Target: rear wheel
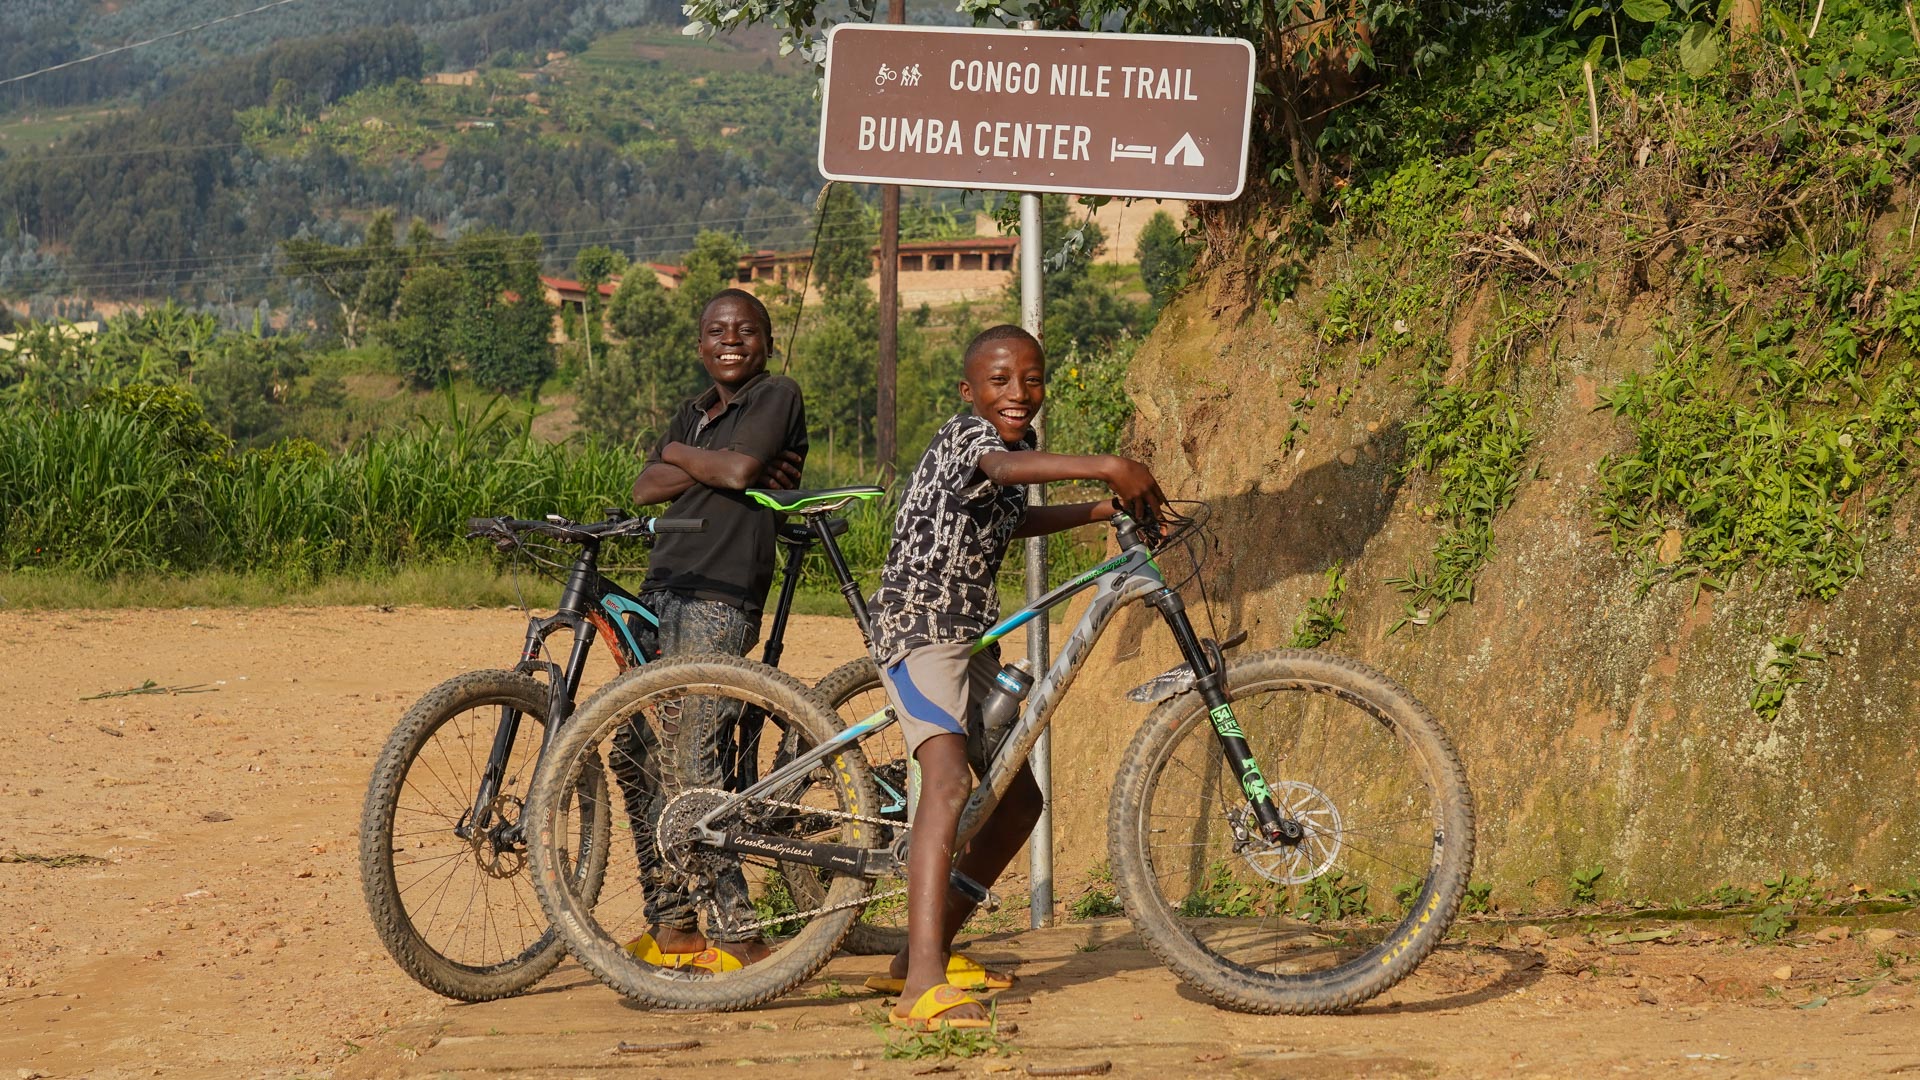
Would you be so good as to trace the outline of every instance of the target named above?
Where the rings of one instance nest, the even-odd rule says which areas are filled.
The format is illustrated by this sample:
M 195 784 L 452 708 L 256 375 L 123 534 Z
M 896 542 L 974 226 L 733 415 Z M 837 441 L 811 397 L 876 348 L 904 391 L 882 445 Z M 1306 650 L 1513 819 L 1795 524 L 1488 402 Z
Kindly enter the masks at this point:
M 725 1010 L 752 1007 L 786 992 L 820 970 L 844 937 L 872 886 L 856 873 L 833 873 L 823 879 L 819 903 L 799 899 L 789 883 L 791 862 L 718 852 L 703 841 L 697 824 L 732 797 L 724 791 L 695 788 L 666 799 L 661 764 L 670 744 L 661 739 L 663 717 L 683 724 L 692 709 L 763 710 L 769 725 L 762 742 L 805 751 L 837 733 L 831 716 L 805 686 L 783 673 L 740 657 L 713 654 L 676 657 L 630 670 L 613 680 L 577 711 L 538 768 L 528 806 L 533 877 L 541 905 L 565 938 L 569 949 L 596 977 L 629 997 L 663 1008 Z M 860 756 L 847 752 L 827 759 L 780 790 L 713 820 L 712 827 L 805 842 L 828 842 L 858 849 L 879 846 L 872 785 Z M 719 973 L 649 964 L 628 949 L 666 912 L 690 910 L 705 922 L 705 935 L 715 942 L 757 934 L 772 954 L 742 969 Z M 615 823 L 604 888 L 589 896 L 567 886 L 566 856 L 579 845 L 579 832 L 600 818 Z M 588 807 L 561 796 L 598 770 L 615 776 L 602 807 Z M 730 913 L 720 901 L 737 866 L 750 911 Z M 739 919 L 750 925 L 721 925 L 722 919 Z
M 399 966 L 428 989 L 463 1001 L 488 1001 L 522 991 L 554 968 L 564 948 L 541 911 L 525 869 L 524 804 L 547 722 L 548 688 L 520 673 L 492 670 L 465 673 L 430 690 L 402 718 L 376 761 L 362 812 L 360 858 L 364 893 L 376 932 Z M 577 889 L 598 891 L 609 831 L 605 817 L 589 818 L 566 862 Z M 473 811 L 486 765 L 503 721 L 511 716 L 516 724 L 496 793 L 481 824 L 474 823 Z M 604 804 L 605 774 L 582 773 L 587 806 Z
M 1456 913 L 1470 875 L 1474 846 L 1473 811 L 1464 770 L 1440 725 L 1403 687 L 1355 662 L 1316 651 L 1280 650 L 1239 660 L 1226 673 L 1233 714 L 1283 815 L 1305 831 L 1297 844 L 1271 844 L 1261 839 L 1250 801 L 1227 764 L 1207 708 L 1197 693 L 1182 694 L 1153 711 L 1127 750 L 1110 799 L 1110 861 L 1127 913 L 1151 950 L 1186 981 L 1228 1007 L 1262 1013 L 1321 1013 L 1349 1007 L 1395 985 L 1440 943 Z

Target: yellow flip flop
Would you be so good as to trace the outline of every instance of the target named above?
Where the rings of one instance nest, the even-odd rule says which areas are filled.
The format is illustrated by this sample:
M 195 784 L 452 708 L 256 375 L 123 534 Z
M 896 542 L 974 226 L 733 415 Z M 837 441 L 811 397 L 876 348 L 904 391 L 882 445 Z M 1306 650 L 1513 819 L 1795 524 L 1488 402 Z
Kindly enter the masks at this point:
M 1002 990 L 1010 988 L 1015 981 L 1012 976 L 990 970 L 972 958 L 960 953 L 953 953 L 949 960 L 946 971 L 948 984 L 964 990 Z M 905 981 L 885 975 L 876 975 L 868 978 L 864 984 L 868 989 L 880 992 L 897 994 L 904 990 Z
M 943 1026 L 958 1030 L 986 1029 L 992 1025 L 990 1019 L 976 1018 L 941 1019 L 945 1013 L 967 1004 L 982 1004 L 958 987 L 950 984 L 941 984 L 930 988 L 920 996 L 906 1015 L 889 1011 L 889 1021 L 892 1026 L 915 1032 L 932 1032 Z
M 693 963 L 695 959 L 703 954 L 699 952 L 681 952 L 671 953 L 663 951 L 654 937 L 649 933 L 644 933 L 624 946 L 625 950 L 644 963 L 660 967 L 679 968 Z

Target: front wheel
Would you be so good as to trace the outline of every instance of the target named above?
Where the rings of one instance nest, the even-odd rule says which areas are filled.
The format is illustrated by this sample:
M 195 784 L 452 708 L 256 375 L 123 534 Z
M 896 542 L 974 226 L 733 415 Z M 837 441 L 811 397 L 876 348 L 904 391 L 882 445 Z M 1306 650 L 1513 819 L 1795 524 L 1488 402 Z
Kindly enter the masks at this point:
M 1234 662 L 1226 672 L 1232 719 L 1244 734 L 1282 816 L 1301 825 L 1302 837 L 1294 844 L 1265 842 L 1235 773 L 1227 766 L 1210 712 L 1198 694 L 1181 694 L 1152 712 L 1124 755 L 1110 800 L 1110 860 L 1125 909 L 1150 949 L 1185 981 L 1228 1007 L 1259 1013 L 1317 1014 L 1349 1007 L 1388 989 L 1416 967 L 1443 939 L 1467 886 L 1474 848 L 1473 809 L 1463 766 L 1436 719 L 1401 686 L 1356 662 L 1316 651 L 1278 650 Z
M 524 804 L 548 720 L 548 687 L 524 674 L 486 669 L 465 673 L 433 688 L 410 709 L 392 733 L 375 763 L 360 821 L 360 861 L 364 895 L 374 927 L 391 956 L 414 980 L 442 995 L 475 1003 L 523 991 L 555 967 L 565 950 L 540 910 L 525 870 Z M 589 819 L 578 848 L 568 855 L 576 889 L 598 891 L 608 837 L 607 820 Z M 474 806 L 493 751 L 505 746 L 494 797 L 475 820 Z M 583 776 L 579 802 L 588 807 L 604 804 L 605 776 L 595 771 Z

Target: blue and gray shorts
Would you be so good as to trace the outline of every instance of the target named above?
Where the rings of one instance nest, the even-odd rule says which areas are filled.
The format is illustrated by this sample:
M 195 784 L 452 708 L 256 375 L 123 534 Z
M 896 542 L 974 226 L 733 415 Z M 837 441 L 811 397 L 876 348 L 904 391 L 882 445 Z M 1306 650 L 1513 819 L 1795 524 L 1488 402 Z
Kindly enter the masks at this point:
M 974 654 L 971 642 L 931 644 L 911 649 L 901 658 L 880 668 L 881 679 L 898 717 L 910 760 L 924 741 L 940 734 L 966 735 L 970 724 L 978 723 L 977 714 L 1000 664 L 989 650 Z

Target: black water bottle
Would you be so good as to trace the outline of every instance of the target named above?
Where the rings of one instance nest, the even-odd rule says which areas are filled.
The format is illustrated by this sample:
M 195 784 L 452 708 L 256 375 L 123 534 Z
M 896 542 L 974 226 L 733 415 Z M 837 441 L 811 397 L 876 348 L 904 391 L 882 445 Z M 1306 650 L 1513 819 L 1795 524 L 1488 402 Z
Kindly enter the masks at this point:
M 1034 678 L 1024 667 L 1015 663 L 1003 665 L 993 676 L 989 690 L 980 705 L 979 720 L 969 731 L 969 757 L 976 771 L 984 776 L 1005 737 L 1017 721 L 1022 703 L 1033 685 Z

